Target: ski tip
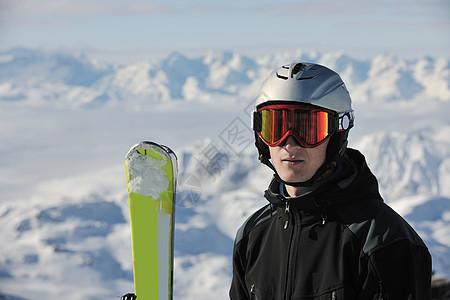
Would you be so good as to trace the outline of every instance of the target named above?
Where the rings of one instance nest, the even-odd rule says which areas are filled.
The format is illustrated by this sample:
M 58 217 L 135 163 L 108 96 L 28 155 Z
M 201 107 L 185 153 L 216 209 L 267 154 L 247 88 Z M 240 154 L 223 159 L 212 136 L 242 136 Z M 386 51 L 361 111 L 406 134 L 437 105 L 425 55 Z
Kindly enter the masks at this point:
M 171 157 L 177 158 L 175 153 L 167 146 L 150 141 L 141 141 L 133 146 L 128 152 L 126 156 L 126 158 L 131 157 L 132 153 L 139 149 L 149 149 L 156 148 L 161 150 L 165 152 Z

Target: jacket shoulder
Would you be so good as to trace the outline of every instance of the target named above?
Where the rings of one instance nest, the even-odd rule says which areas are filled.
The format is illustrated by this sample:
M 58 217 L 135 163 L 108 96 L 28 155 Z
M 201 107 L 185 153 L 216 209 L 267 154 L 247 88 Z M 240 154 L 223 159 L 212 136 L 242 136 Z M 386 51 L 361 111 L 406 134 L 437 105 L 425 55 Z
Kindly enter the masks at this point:
M 235 244 L 237 244 L 245 237 L 257 226 L 263 223 L 268 220 L 274 215 L 276 214 L 276 210 L 273 210 L 271 205 L 269 204 L 264 206 L 254 213 L 249 217 L 247 219 L 241 226 L 238 230 L 236 236 L 235 240 Z
M 426 248 L 422 240 L 412 227 L 405 220 L 386 204 L 381 201 L 376 200 L 372 200 L 358 216 L 354 218 L 350 224 L 348 224 L 348 228 L 360 241 L 362 245 L 364 253 L 370 255 L 378 249 L 398 241 L 409 241 L 409 243 Z

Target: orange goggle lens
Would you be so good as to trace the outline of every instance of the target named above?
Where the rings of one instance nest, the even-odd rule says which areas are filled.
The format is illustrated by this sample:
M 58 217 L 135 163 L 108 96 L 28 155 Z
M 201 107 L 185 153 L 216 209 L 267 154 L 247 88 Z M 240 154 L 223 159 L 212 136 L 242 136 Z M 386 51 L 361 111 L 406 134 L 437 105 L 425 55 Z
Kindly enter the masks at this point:
M 310 148 L 315 147 L 322 143 L 326 138 L 334 132 L 334 127 L 336 115 L 332 112 L 310 106 L 302 105 L 269 105 L 258 110 L 255 114 L 254 123 L 254 127 L 256 131 L 266 144 L 273 147 L 280 145 L 288 136 L 292 135 L 302 146 Z

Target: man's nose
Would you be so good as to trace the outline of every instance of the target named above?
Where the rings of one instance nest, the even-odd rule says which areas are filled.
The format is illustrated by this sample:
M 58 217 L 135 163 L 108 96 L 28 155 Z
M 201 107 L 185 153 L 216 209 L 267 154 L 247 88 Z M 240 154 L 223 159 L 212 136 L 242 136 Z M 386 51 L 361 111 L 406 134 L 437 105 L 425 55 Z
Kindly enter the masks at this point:
M 298 148 L 302 147 L 292 135 L 289 135 L 286 139 L 283 146 L 284 147 L 287 149 L 290 148 Z

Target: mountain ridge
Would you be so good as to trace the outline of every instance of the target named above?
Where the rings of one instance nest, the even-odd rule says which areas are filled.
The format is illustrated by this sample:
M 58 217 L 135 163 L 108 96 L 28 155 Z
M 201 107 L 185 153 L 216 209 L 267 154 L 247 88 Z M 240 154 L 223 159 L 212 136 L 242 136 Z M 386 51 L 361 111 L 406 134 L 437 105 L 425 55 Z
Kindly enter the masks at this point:
M 201 101 L 214 102 L 221 98 L 248 98 L 255 87 L 266 75 L 269 71 L 284 64 L 301 60 L 324 64 L 339 73 L 348 87 L 355 102 L 410 100 L 426 97 L 446 102 L 450 101 L 450 61 L 442 58 L 424 57 L 413 59 L 402 59 L 391 54 L 380 55 L 366 61 L 354 59 L 342 53 L 326 53 L 294 51 L 290 53 L 275 55 L 261 55 L 254 57 L 229 51 L 213 52 L 194 57 L 189 57 L 178 52 L 173 52 L 162 58 L 155 60 L 146 60 L 126 65 L 116 65 L 105 63 L 100 63 L 98 59 L 93 59 L 82 53 L 64 53 L 30 49 L 11 49 L 0 54 L 0 101 L 27 103 L 31 105 L 36 103 L 80 107 L 95 107 L 118 102 L 136 102 L 140 105 L 176 100 Z

